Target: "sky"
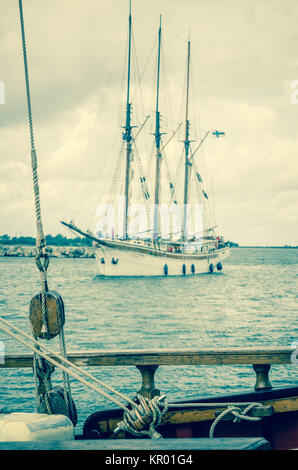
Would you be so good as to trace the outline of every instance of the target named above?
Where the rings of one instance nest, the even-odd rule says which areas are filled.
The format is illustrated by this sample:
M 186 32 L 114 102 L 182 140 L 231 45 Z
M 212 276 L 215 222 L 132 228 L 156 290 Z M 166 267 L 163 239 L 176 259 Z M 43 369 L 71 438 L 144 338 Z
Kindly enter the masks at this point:
M 191 69 L 190 106 L 191 138 L 198 142 L 208 130 L 224 130 L 225 136 L 217 139 L 210 134 L 195 157 L 197 166 L 202 172 L 211 212 L 222 236 L 241 245 L 298 245 L 298 160 L 297 156 L 298 86 L 298 5 L 294 0 L 171 0 L 132 0 L 133 45 L 132 84 L 133 124 L 140 127 L 147 114 L 152 116 L 137 138 L 145 169 L 153 166 L 155 160 L 145 159 L 152 147 L 154 126 L 157 32 L 162 14 L 162 54 L 160 103 L 165 142 L 184 118 L 185 81 L 187 40 L 191 40 Z M 61 225 L 59 220 L 73 220 L 84 229 L 93 227 L 96 208 L 115 190 L 113 181 L 114 167 L 119 156 L 126 95 L 126 66 L 129 0 L 23 0 L 35 141 L 37 154 L 42 214 L 45 233 L 70 235 Z M 0 99 L 0 234 L 35 236 L 36 232 L 28 123 L 18 7 L 17 0 L 2 0 L 0 8 L 0 81 L 5 87 L 5 102 Z M 167 150 L 174 169 L 184 145 L 182 128 L 173 138 Z

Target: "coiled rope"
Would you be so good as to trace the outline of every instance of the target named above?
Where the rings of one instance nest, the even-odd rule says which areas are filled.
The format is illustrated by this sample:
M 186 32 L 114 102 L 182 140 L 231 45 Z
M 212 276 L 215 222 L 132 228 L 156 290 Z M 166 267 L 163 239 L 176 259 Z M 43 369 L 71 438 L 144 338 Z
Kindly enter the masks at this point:
M 130 413 L 124 413 L 123 420 L 119 423 L 114 431 L 115 435 L 121 431 L 128 432 L 133 435 L 141 437 L 146 435 L 154 439 L 159 439 L 163 437 L 154 429 L 160 425 L 163 417 L 167 413 L 168 406 L 165 395 L 160 397 L 156 396 L 152 399 L 149 399 L 137 393 L 137 398 L 140 404 Z M 161 411 L 160 404 L 164 405 Z

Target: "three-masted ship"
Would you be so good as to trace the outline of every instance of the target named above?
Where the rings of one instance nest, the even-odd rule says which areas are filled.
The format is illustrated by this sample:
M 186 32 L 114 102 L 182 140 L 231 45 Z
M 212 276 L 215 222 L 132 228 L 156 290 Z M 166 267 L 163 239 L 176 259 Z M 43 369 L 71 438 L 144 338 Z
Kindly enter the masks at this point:
M 129 18 L 126 110 L 126 116 L 123 135 L 126 156 L 124 182 L 124 195 L 120 219 L 121 223 L 116 235 L 114 228 L 111 236 L 81 230 L 74 222 L 61 222 L 72 230 L 81 235 L 92 239 L 100 275 L 111 276 L 172 276 L 191 275 L 222 270 L 222 260 L 229 255 L 229 247 L 222 237 L 216 236 L 215 227 L 207 226 L 204 216 L 207 210 L 199 210 L 203 205 L 202 201 L 197 204 L 195 211 L 190 203 L 190 188 L 191 178 L 195 172 L 195 180 L 201 200 L 208 197 L 202 186 L 202 179 L 195 165 L 194 156 L 210 132 L 208 131 L 195 149 L 191 149 L 189 108 L 190 60 L 190 38 L 187 43 L 187 70 L 184 143 L 184 175 L 183 204 L 179 205 L 176 200 L 172 201 L 179 229 L 164 236 L 162 232 L 161 208 L 161 168 L 163 160 L 163 150 L 161 126 L 161 116 L 159 108 L 161 48 L 161 19 L 158 34 L 158 50 L 156 92 L 155 128 L 154 134 L 155 142 L 155 171 L 154 198 L 152 199 L 147 187 L 146 178 L 141 175 L 140 180 L 142 191 L 147 203 L 152 200 L 149 218 L 149 230 L 144 231 L 145 237 L 134 236 L 129 233 L 129 220 L 132 189 L 134 150 L 135 138 L 133 134 L 132 115 L 132 105 L 130 97 L 131 77 L 132 19 L 130 7 Z M 197 227 L 190 233 L 190 217 L 196 217 L 198 223 L 191 223 Z M 175 188 L 173 182 L 169 181 L 170 192 L 175 199 Z

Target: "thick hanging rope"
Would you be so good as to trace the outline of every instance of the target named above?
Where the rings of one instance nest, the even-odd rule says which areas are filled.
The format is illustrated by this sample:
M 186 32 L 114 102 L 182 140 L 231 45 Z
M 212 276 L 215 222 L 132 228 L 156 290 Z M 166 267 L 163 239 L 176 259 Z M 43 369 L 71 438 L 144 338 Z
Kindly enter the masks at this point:
M 36 246 L 37 250 L 36 259 L 36 263 L 41 275 L 42 289 L 41 293 L 42 299 L 42 314 L 43 324 L 47 329 L 46 314 L 46 301 L 47 279 L 47 270 L 49 263 L 49 258 L 45 251 L 45 239 L 42 222 L 41 213 L 40 198 L 37 165 L 37 158 L 34 141 L 33 123 L 30 91 L 28 67 L 25 35 L 22 0 L 19 0 L 19 7 L 21 30 L 22 44 L 24 65 L 25 81 L 28 115 L 31 149 L 31 162 L 33 181 L 34 198 L 35 202 L 36 225 L 37 229 Z M 42 263 L 42 258 L 44 258 L 44 263 Z
M 23 14 L 22 1 L 23 0 L 19 0 L 19 5 L 20 19 L 21 29 L 22 43 L 24 64 L 25 80 L 28 115 L 30 136 L 31 148 L 31 163 L 33 175 L 34 192 L 35 202 L 36 219 L 37 231 L 37 238 L 36 243 L 39 251 L 45 246 L 45 240 L 42 223 L 41 214 L 40 202 L 39 189 L 37 167 L 37 158 L 34 141 L 33 123 L 29 80 L 29 76 L 27 58 L 26 45 Z
M 47 322 L 47 315 L 46 296 L 48 288 L 47 281 L 47 271 L 49 264 L 49 257 L 45 250 L 46 244 L 43 228 L 41 213 L 40 197 L 38 177 L 38 173 L 37 156 L 35 148 L 33 126 L 32 112 L 30 90 L 28 66 L 25 33 L 23 13 L 22 0 L 19 0 L 19 8 L 23 55 L 26 92 L 29 126 L 31 150 L 31 162 L 33 181 L 37 233 L 36 242 L 36 263 L 40 272 L 42 288 L 41 289 L 41 302 L 43 327 L 45 331 L 45 336 L 49 337 Z M 71 412 L 71 393 L 69 379 L 67 372 L 63 372 L 64 392 L 64 396 L 69 412 Z M 37 381 L 36 377 L 37 371 L 37 367 L 42 368 L 39 358 L 35 352 L 34 357 L 34 376 L 36 393 L 37 395 Z M 59 334 L 61 352 L 66 355 L 63 327 Z M 49 407 L 46 396 L 47 410 Z

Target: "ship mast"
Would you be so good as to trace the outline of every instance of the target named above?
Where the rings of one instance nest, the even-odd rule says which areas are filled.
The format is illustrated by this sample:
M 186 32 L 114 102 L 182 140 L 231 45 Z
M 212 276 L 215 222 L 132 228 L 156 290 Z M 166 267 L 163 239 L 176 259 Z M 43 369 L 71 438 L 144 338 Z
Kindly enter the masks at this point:
M 159 234 L 159 217 L 158 213 L 159 209 L 160 187 L 160 173 L 161 161 L 162 155 L 160 146 L 161 146 L 160 118 L 159 105 L 159 94 L 160 72 L 160 63 L 161 41 L 161 14 L 160 17 L 160 24 L 158 34 L 158 54 L 157 77 L 157 81 L 156 104 L 156 112 L 155 131 L 156 157 L 155 187 L 154 210 L 154 238 L 158 238 Z
M 189 194 L 189 190 L 188 186 L 189 182 L 189 175 L 191 163 L 189 159 L 189 150 L 190 146 L 189 133 L 189 121 L 188 117 L 189 103 L 189 83 L 190 61 L 190 38 L 188 41 L 187 70 L 187 80 L 186 99 L 186 103 L 185 126 L 185 138 L 184 142 L 185 152 L 185 167 L 184 190 L 184 204 L 183 223 L 182 240 L 187 239 L 187 209 Z
M 131 7 L 131 0 L 130 0 L 129 7 L 129 32 L 128 55 L 128 63 L 127 86 L 126 115 L 126 123 L 124 127 L 125 131 L 122 139 L 126 141 L 126 159 L 125 182 L 125 202 L 124 213 L 123 234 L 123 238 L 126 239 L 128 238 L 127 228 L 129 200 L 130 182 L 130 173 L 131 169 L 130 166 L 131 162 L 132 140 L 131 111 L 130 94 L 130 86 L 131 64 L 131 42 L 132 30 Z

